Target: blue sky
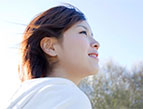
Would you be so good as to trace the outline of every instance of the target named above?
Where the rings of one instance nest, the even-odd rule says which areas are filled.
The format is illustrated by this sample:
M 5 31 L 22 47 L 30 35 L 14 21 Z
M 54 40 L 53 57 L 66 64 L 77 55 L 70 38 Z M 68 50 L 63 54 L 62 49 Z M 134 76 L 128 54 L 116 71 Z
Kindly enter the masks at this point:
M 17 73 L 18 55 L 17 48 L 27 24 L 39 13 L 44 11 L 53 6 L 62 3 L 69 3 L 77 7 L 85 14 L 90 25 L 92 29 L 95 39 L 99 42 L 101 46 L 99 49 L 99 56 L 101 64 L 108 60 L 108 59 L 112 59 L 116 62 L 123 66 L 130 68 L 133 64 L 143 60 L 143 4 L 143 0 L 38 0 L 22 0 L 24 1 L 16 0 L 0 0 L 0 40 L 0 51 L 1 49 L 0 58 L 1 71 L 0 73 L 1 77 L 0 78 L 0 84 L 3 88 L 4 93 L 8 88 L 15 89 L 10 84 L 17 84 Z M 9 90 L 8 94 L 9 96 L 10 92 Z

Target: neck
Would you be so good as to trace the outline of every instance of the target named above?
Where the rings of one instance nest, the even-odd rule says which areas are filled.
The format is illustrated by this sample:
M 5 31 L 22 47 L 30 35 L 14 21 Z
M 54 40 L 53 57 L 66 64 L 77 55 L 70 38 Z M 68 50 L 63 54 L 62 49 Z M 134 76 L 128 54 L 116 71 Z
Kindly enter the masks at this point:
M 58 69 L 53 71 L 49 74 L 51 75 L 48 75 L 48 77 L 56 77 L 65 78 L 72 81 L 73 82 L 77 85 L 79 84 L 82 78 L 77 77 L 79 76 L 73 75 L 69 75 L 73 73 L 66 73 L 62 70 Z

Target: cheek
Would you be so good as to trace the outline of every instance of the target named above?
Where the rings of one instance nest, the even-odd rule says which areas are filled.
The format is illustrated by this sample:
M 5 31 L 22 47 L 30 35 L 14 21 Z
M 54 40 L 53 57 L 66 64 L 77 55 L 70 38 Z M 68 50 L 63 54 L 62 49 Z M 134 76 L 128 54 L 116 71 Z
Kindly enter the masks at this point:
M 74 56 L 80 55 L 84 55 L 88 53 L 89 45 L 89 41 L 85 38 L 79 37 L 75 37 L 77 38 L 72 38 L 68 41 L 65 43 L 65 45 L 66 49 L 65 47 L 66 53 L 67 53 Z
M 87 58 L 88 54 L 89 44 L 88 40 L 87 40 L 83 38 L 78 37 L 76 38 L 71 38 L 71 40 L 66 42 L 64 47 L 65 47 L 64 49 L 63 56 L 65 63 L 69 64 L 74 67 L 76 65 L 77 68 L 77 65 L 81 65 L 86 63 L 87 62 Z

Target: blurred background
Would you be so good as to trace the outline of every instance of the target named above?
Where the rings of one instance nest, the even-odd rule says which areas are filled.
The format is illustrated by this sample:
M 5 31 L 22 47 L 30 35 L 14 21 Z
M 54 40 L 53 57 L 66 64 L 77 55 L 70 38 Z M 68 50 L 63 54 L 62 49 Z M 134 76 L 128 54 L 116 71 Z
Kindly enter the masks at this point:
M 94 38 L 100 43 L 99 54 L 100 63 L 101 71 L 95 76 L 87 78 L 81 82 L 80 88 L 85 91 L 91 100 L 93 107 L 104 109 L 99 104 L 103 102 L 102 106 L 108 106 L 104 108 L 113 108 L 117 109 L 118 104 L 122 109 L 129 108 L 138 108 L 135 104 L 140 103 L 138 106 L 140 107 L 143 102 L 143 98 L 140 97 L 143 96 L 143 47 L 143 0 L 41 0 L 37 1 L 33 0 L 22 0 L 24 1 L 16 0 L 0 0 L 0 70 L 0 84 L 1 88 L 0 93 L 0 103 L 5 103 L 13 93 L 20 83 L 18 77 L 17 64 L 18 66 L 18 48 L 24 31 L 26 27 L 33 18 L 40 13 L 54 6 L 59 5 L 65 3 L 69 3 L 75 6 L 81 10 L 86 16 L 87 20 L 90 25 L 94 35 Z M 119 103 L 122 99 L 131 100 L 127 102 Z M 126 93 L 130 94 L 126 98 L 122 98 L 122 96 L 125 97 Z M 104 91 L 101 94 L 100 90 Z M 101 83 L 108 83 L 106 84 L 99 84 Z M 127 89 L 125 90 L 119 90 L 120 89 Z M 84 85 L 83 83 L 89 83 Z M 119 97 L 113 95 L 119 95 Z M 106 102 L 110 100 L 112 102 Z M 113 105 L 115 107 L 109 107 Z

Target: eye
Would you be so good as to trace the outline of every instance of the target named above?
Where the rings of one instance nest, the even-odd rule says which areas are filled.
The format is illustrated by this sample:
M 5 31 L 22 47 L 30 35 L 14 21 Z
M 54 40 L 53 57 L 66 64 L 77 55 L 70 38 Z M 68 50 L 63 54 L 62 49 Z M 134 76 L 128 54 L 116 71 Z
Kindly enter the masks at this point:
M 82 31 L 78 33 L 83 34 L 87 35 L 87 32 L 86 31 Z

